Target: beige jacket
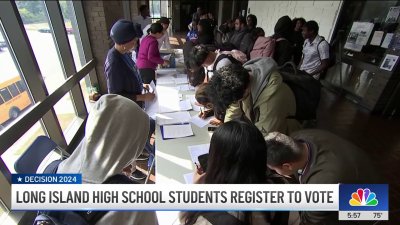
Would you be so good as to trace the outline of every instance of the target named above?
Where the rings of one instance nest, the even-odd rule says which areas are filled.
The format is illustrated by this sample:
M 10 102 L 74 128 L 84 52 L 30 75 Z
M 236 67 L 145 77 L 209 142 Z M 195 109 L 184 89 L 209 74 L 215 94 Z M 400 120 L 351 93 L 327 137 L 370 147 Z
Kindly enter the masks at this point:
M 275 66 L 268 66 L 267 63 L 274 63 L 272 59 L 268 58 L 261 58 L 250 61 L 244 65 L 245 68 L 250 70 L 251 81 L 250 86 L 252 90 L 250 95 L 245 99 L 237 103 L 232 104 L 226 111 L 225 122 L 235 119 L 240 118 L 243 114 L 255 124 L 263 134 L 265 136 L 270 132 L 277 131 L 285 134 L 289 134 L 294 131 L 299 130 L 301 127 L 300 123 L 295 119 L 289 119 L 288 116 L 294 116 L 296 112 L 296 106 L 295 97 L 291 89 L 284 83 L 282 78 Z M 264 71 L 261 69 L 252 69 L 252 65 L 261 66 L 265 66 Z M 260 76 L 270 76 L 266 78 L 260 78 Z M 255 117 L 252 119 L 252 113 Z M 253 62 L 253 64 L 248 64 Z

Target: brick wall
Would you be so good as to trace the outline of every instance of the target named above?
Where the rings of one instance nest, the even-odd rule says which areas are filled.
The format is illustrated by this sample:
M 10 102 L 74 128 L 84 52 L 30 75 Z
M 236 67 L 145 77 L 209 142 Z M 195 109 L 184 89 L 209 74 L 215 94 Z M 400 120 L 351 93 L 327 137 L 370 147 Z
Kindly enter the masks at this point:
M 263 28 L 267 36 L 272 35 L 274 31 L 274 27 L 278 19 L 283 16 L 287 15 L 291 18 L 302 17 L 307 20 L 315 20 L 319 25 L 320 29 L 319 33 L 327 39 L 329 38 L 337 14 L 338 14 L 341 1 L 262 1 L 250 0 L 248 4 L 248 10 L 250 10 L 250 14 L 256 15 L 258 19 L 258 26 Z
M 108 51 L 113 44 L 113 43 L 109 36 L 109 32 L 111 28 L 115 21 L 119 19 L 124 17 L 123 12 L 122 3 L 118 1 L 82 1 L 84 9 L 85 16 L 88 29 L 89 37 L 91 44 L 93 56 L 96 61 L 96 71 L 99 83 L 100 90 L 103 94 L 107 92 L 107 87 L 106 80 L 104 74 L 104 62 Z

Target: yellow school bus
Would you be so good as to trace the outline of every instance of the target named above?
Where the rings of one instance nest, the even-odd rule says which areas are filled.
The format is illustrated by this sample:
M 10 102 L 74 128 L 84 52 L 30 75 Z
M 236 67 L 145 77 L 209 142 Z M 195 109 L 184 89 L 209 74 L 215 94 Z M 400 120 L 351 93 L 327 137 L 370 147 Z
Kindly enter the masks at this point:
M 32 104 L 31 100 L 28 94 L 26 86 L 23 80 L 18 76 L 0 83 L 0 125 L 7 121 L 11 119 L 11 120 L 17 118 L 20 112 Z

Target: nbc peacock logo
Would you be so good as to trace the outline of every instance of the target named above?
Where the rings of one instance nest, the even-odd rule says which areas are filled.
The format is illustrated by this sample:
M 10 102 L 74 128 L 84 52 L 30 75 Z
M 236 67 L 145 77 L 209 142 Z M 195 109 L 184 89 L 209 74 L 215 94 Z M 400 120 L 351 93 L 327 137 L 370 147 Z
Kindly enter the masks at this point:
M 352 197 L 349 202 L 350 205 L 353 206 L 377 206 L 378 204 L 378 200 L 376 199 L 376 195 L 373 191 L 372 193 L 369 188 L 365 188 L 365 189 L 360 188 L 356 191 L 358 192 L 353 192 L 351 196 Z

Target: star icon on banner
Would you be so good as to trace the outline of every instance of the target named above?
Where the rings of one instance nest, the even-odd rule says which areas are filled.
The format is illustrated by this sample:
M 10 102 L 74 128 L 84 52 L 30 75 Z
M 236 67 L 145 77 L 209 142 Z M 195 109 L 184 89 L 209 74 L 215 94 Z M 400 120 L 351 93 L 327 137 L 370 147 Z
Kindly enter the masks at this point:
M 22 182 L 22 178 L 20 177 L 17 178 L 18 182 Z

